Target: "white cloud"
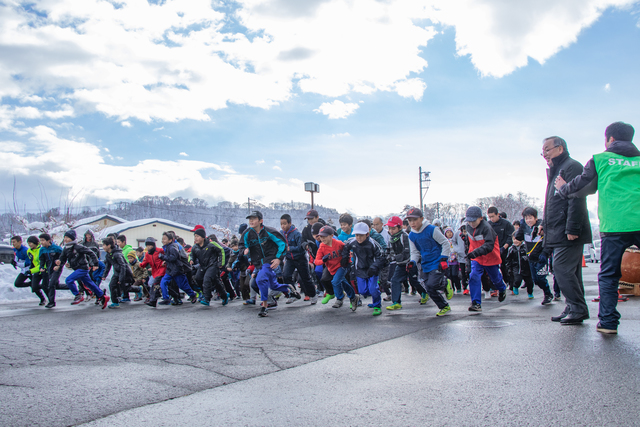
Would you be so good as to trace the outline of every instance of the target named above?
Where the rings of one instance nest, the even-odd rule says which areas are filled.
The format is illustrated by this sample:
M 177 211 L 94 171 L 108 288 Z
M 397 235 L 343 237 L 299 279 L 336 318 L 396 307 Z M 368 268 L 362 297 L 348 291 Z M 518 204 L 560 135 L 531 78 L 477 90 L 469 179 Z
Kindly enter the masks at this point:
M 282 171 L 282 168 L 278 166 L 273 166 L 273 170 Z
M 330 136 L 333 138 L 340 138 L 352 136 L 347 132 L 343 133 L 333 134 Z
M 263 160 L 258 160 L 254 162 L 258 165 L 261 165 L 265 163 L 265 160 L 261 159 Z
M 610 90 L 611 88 L 609 83 L 608 83 L 606 84 L 605 84 L 604 88 L 603 88 L 605 92 L 610 92 Z
M 608 6 L 622 7 L 632 4 L 637 0 L 532 0 L 510 1 L 444 0 L 430 0 L 428 5 L 432 8 L 431 19 L 436 22 L 455 27 L 457 54 L 462 55 L 469 55 L 472 62 L 482 75 L 500 77 L 508 74 L 521 67 L 526 66 L 530 57 L 542 64 L 560 50 L 574 43 L 581 31 L 594 23 Z
M 359 107 L 359 105 L 355 103 L 344 103 L 338 100 L 335 100 L 331 103 L 325 103 L 321 104 L 319 108 L 312 111 L 320 113 L 328 116 L 329 119 L 342 119 L 347 117 L 355 112 Z
M 154 132 L 159 131 L 164 129 L 164 126 L 160 126 L 162 127 L 154 128 L 153 130 Z
M 275 160 L 276 165 L 277 164 L 281 164 L 281 161 L 279 160 Z
M 414 78 L 397 82 L 394 87 L 399 95 L 406 98 L 412 97 L 416 101 L 421 101 L 423 94 L 427 87 L 426 83 L 418 78 Z
M 122 121 L 121 124 L 123 127 L 131 128 L 132 126 L 132 124 L 128 121 Z
M 179 155 L 181 156 L 188 157 L 188 154 L 184 152 L 180 152 Z
M 172 139 L 172 137 L 167 135 L 160 135 L 163 137 L 168 139 Z

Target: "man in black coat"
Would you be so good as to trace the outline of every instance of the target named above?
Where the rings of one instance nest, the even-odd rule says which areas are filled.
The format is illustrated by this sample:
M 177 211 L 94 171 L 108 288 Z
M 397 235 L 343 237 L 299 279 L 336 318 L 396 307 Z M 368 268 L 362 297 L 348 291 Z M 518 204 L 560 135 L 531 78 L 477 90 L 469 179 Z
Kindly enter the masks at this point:
M 548 181 L 546 193 L 543 219 L 544 241 L 544 253 L 540 256 L 546 258 L 545 253 L 553 253 L 554 275 L 562 293 L 565 297 L 567 304 L 563 312 L 558 316 L 552 317 L 552 320 L 567 325 L 579 324 L 590 317 L 584 294 L 584 288 L 582 278 L 582 261 L 583 245 L 592 242 L 592 235 L 587 207 L 586 197 L 566 199 L 559 195 L 554 185 L 557 177 L 562 176 L 567 182 L 582 174 L 583 166 L 569 156 L 566 141 L 559 137 L 555 136 L 544 139 L 542 155 L 548 163 L 547 177 Z

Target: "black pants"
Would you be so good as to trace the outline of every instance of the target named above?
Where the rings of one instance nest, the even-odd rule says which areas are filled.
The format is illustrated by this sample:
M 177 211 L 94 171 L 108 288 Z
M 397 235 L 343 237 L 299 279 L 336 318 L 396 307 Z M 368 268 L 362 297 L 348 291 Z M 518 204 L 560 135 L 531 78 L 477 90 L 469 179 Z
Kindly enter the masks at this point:
M 465 291 L 468 287 L 469 272 L 467 270 L 467 264 L 465 263 L 460 263 L 460 269 L 462 286 Z
M 129 297 L 129 288 L 132 283 L 119 283 L 119 277 L 114 274 L 111 279 L 109 284 L 111 299 L 112 303 L 119 303 L 122 296 L 124 295 L 125 299 Z
M 518 273 L 515 273 L 513 277 L 514 277 L 513 282 L 513 289 L 519 288 L 523 280 L 526 286 L 528 295 L 533 293 L 533 291 L 534 283 L 531 275 L 529 274 L 522 275 Z
M 303 293 L 307 296 L 312 297 L 316 295 L 316 290 L 311 280 L 308 264 L 306 258 L 298 259 L 294 259 L 286 258 L 285 260 L 283 272 L 283 279 L 285 284 L 295 285 L 293 278 L 294 269 L 298 272 Z
M 444 273 L 438 270 L 434 270 L 428 273 L 421 272 L 421 278 L 424 280 L 427 293 L 435 304 L 437 305 L 439 309 L 442 309 L 448 305 L 448 304 L 442 295 L 439 291 L 446 291 L 446 280 L 443 281 Z
M 250 288 L 251 274 L 241 273 L 239 277 L 240 287 L 241 294 L 243 299 L 246 300 L 250 299 Z
M 29 276 L 22 273 L 20 273 L 17 277 L 14 284 L 18 288 L 23 288 L 30 287 L 33 293 L 37 294 L 41 300 L 45 300 L 45 296 L 42 290 L 41 282 L 42 282 L 42 273 L 37 273 Z M 28 282 L 27 279 L 31 279 Z
M 204 300 L 209 301 L 212 299 L 213 289 L 215 289 L 222 299 L 227 292 L 220 279 L 219 271 L 216 266 L 211 266 L 205 270 L 199 269 L 195 277 L 195 281 L 204 292 L 203 296 Z
M 230 300 L 231 299 L 235 299 L 237 296 L 231 280 L 230 274 L 225 270 L 224 272 L 219 275 L 221 281 L 226 291 L 229 295 Z

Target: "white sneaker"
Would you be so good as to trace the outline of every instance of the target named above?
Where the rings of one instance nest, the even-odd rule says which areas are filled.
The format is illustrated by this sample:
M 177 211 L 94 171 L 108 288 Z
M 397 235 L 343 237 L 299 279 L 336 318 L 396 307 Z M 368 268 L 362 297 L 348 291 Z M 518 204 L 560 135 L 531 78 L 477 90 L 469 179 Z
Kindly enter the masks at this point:
M 315 305 L 316 304 L 318 300 L 318 296 L 316 295 L 314 295 L 314 296 L 310 298 L 310 303 L 311 305 Z
M 286 300 L 286 304 L 290 304 L 298 300 L 294 297 L 291 297 Z
M 486 299 L 490 299 L 491 297 L 491 292 L 489 291 L 490 292 L 485 291 L 484 294 L 484 298 Z

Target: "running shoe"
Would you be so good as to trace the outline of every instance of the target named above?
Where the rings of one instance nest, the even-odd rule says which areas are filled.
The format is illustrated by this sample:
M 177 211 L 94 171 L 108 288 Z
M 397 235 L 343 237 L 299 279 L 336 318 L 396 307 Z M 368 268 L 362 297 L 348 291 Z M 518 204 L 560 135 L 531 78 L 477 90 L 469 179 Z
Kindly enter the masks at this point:
M 482 310 L 481 305 L 477 303 L 473 303 L 469 306 L 468 311 L 475 312 L 481 312 Z
M 528 294 L 528 299 L 534 299 L 534 295 L 532 294 Z
M 383 299 L 383 301 L 391 301 L 392 299 L 393 298 L 389 295 L 386 295 Z
M 54 308 L 56 305 L 56 303 L 54 302 L 50 302 L 44 307 L 49 308 Z
M 318 299 L 317 295 L 315 295 L 309 299 L 311 305 L 315 305 L 318 301 Z
M 454 291 L 451 285 L 451 280 L 449 279 L 447 279 L 446 292 L 446 296 L 447 300 L 451 300 L 454 294 Z
M 200 304 L 207 306 L 210 306 L 210 302 L 204 299 L 202 299 L 201 301 L 200 299 Z
M 230 299 L 230 294 L 228 293 L 226 293 L 226 299 L 225 297 L 222 301 L 222 306 L 226 306 L 229 303 Z
M 108 295 L 104 294 L 103 293 L 103 297 L 98 301 L 101 301 L 102 309 L 104 309 L 106 308 L 109 301 L 110 301 L 110 297 Z
M 554 296 L 554 301 L 561 301 L 561 295 L 559 294 L 555 295 Z
M 157 301 L 149 301 L 144 303 L 146 304 L 144 305 L 147 305 L 154 308 L 157 306 Z
M 248 299 L 243 302 L 243 305 L 255 305 L 256 303 L 255 299 Z
M 468 289 L 464 289 L 463 294 L 464 295 L 470 295 L 470 293 Z
M 332 308 L 338 308 L 342 307 L 343 303 L 343 300 L 341 299 L 337 299 L 333 305 Z
M 296 289 L 293 285 L 289 285 L 290 292 L 290 296 L 298 300 L 302 298 L 301 295 Z
M 497 291 L 491 291 L 490 296 L 493 297 L 498 297 L 499 292 Z
M 128 298 L 122 298 L 120 302 L 131 302 L 130 298 L 126 297 Z
M 110 309 L 116 309 L 120 307 L 119 303 L 111 303 L 113 304 L 109 304 L 108 307 Z
M 395 303 L 386 307 L 387 310 L 397 310 L 402 309 L 402 305 L 399 303 Z
M 617 334 L 617 329 L 612 329 L 603 327 L 600 322 L 599 322 L 596 329 L 598 333 L 599 332 L 605 334 Z
M 443 308 L 437 313 L 436 312 L 436 316 L 441 317 L 439 316 L 443 316 L 446 314 L 451 311 L 451 307 L 448 305 Z
M 198 295 L 197 293 L 193 293 L 195 294 L 189 298 L 189 300 L 192 304 L 196 304 L 194 303 L 198 302 Z
M 422 305 L 427 304 L 425 303 L 429 301 L 429 297 L 427 293 L 422 293 L 421 295 L 420 304 Z
M 276 300 L 274 298 L 270 303 L 269 301 L 267 307 L 270 309 L 277 309 L 278 304 Z
M 84 297 L 82 294 L 77 294 L 71 304 L 72 305 L 76 305 L 84 301 Z
M 375 316 L 381 315 L 381 308 L 379 307 L 375 307 L 373 310 L 373 311 L 372 315 Z
M 324 298 L 321 301 L 322 304 L 327 304 L 330 300 L 334 298 L 334 295 L 330 294 L 325 294 Z
M 485 291 L 484 294 L 484 298 L 486 299 L 490 299 L 492 297 L 492 293 L 487 291 Z
M 167 300 L 163 299 L 163 300 L 157 303 L 157 305 L 169 305 L 171 304 L 171 300 Z
M 500 302 L 504 301 L 506 297 L 506 288 L 505 290 L 499 291 L 498 300 Z
M 549 295 L 545 295 L 545 296 L 542 302 L 541 301 L 541 305 L 546 305 L 550 304 L 553 300 L 553 297 L 550 293 Z
M 518 288 L 514 288 L 513 291 L 514 295 L 517 295 L 515 296 L 519 295 L 519 290 Z
M 360 299 L 359 295 L 356 294 L 353 298 L 350 299 L 350 309 L 354 312 L 356 311 L 360 301 Z
M 307 295 L 305 295 L 304 300 L 305 301 L 310 301 L 310 297 Z
M 261 307 L 260 312 L 258 314 L 259 317 L 267 317 L 268 315 L 268 309 L 265 307 Z

